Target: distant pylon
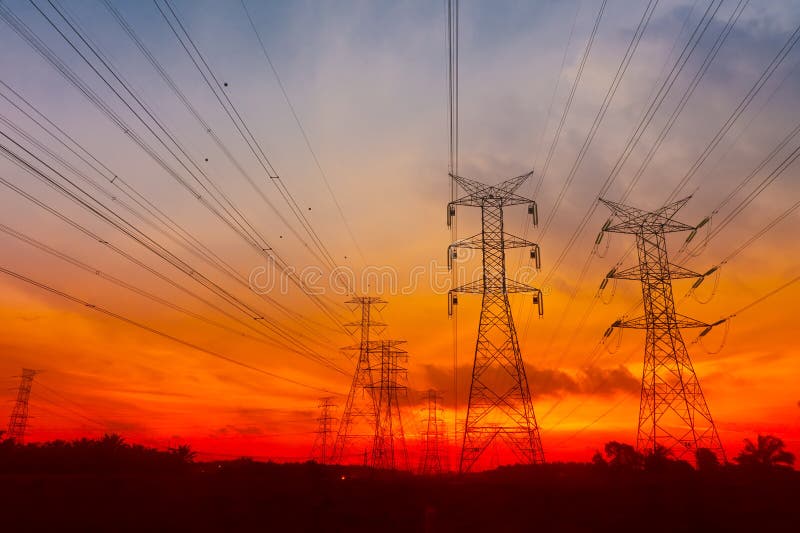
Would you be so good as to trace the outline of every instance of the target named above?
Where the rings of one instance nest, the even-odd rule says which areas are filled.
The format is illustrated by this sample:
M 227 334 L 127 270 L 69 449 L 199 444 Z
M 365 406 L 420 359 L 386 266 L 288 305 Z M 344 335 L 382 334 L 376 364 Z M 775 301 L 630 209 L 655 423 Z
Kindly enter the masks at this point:
M 639 265 L 622 270 L 612 269 L 607 278 L 637 280 L 641 281 L 644 312 L 644 316 L 628 320 L 618 320 L 606 332 L 607 337 L 614 327 L 645 329 L 646 335 L 637 440 L 637 448 L 644 453 L 654 452 L 659 447 L 665 448 L 676 458 L 691 458 L 698 448 L 709 448 L 721 459 L 725 458 L 723 448 L 679 328 L 696 327 L 709 327 L 706 323 L 678 314 L 675 309 L 672 280 L 677 279 L 701 277 L 701 274 L 668 262 L 665 233 L 694 230 L 694 227 L 673 220 L 673 215 L 689 201 L 689 197 L 651 212 L 600 199 L 619 221 L 606 223 L 603 231 L 635 235 Z
M 445 452 L 442 448 L 446 445 L 445 423 L 442 417 L 441 396 L 435 389 L 429 389 L 426 393 L 425 417 L 423 421 L 424 431 L 422 438 L 422 452 L 418 470 L 421 475 L 433 475 L 440 474 L 448 468 L 443 458 Z
M 378 360 L 373 368 L 373 376 L 377 378 L 372 386 L 373 394 L 377 404 L 377 416 L 372 451 L 372 464 L 373 468 L 407 470 L 409 466 L 401 413 L 400 396 L 407 394 L 407 352 L 397 347 L 406 341 L 388 340 L 380 342 L 380 349 L 376 355 Z
M 23 444 L 28 420 L 28 407 L 31 390 L 34 377 L 39 372 L 29 369 L 23 369 L 19 386 L 16 400 L 9 419 L 6 437 L 18 444 Z
M 335 439 L 335 429 L 334 427 L 336 419 L 333 413 L 335 406 L 332 397 L 326 397 L 320 399 L 318 406 L 320 409 L 320 415 L 317 419 L 318 423 L 317 435 L 312 450 L 312 458 L 320 464 L 330 464 L 332 457 Z
M 360 331 L 360 343 L 342 349 L 355 353 L 356 366 L 350 390 L 341 417 L 332 455 L 332 463 L 343 463 L 347 461 L 349 453 L 360 453 L 372 447 L 375 431 L 378 407 L 375 395 L 373 369 L 371 354 L 380 348 L 380 342 L 371 338 L 373 333 L 379 334 L 386 325 L 372 319 L 373 306 L 378 310 L 387 303 L 384 299 L 374 297 L 354 297 L 345 303 L 360 307 L 361 313 L 360 322 L 348 323 L 346 327 Z
M 478 234 L 451 244 L 448 250 L 448 265 L 451 266 L 457 248 L 469 248 L 482 250 L 483 278 L 452 289 L 449 295 L 449 311 L 457 301 L 457 293 L 479 293 L 483 297 L 459 470 L 463 472 L 470 471 L 489 447 L 503 443 L 521 463 L 542 463 L 544 459 L 538 426 L 535 416 L 528 382 L 508 299 L 508 293 L 532 292 L 539 314 L 543 312 L 541 290 L 506 278 L 505 248 L 528 247 L 537 267 L 540 265 L 539 245 L 503 231 L 503 208 L 527 203 L 529 213 L 536 225 L 537 212 L 536 203 L 514 192 L 534 173 L 530 172 L 492 186 L 458 176 L 452 176 L 467 194 L 448 204 L 448 225 L 455 211 L 454 204 L 481 208 L 482 231 Z

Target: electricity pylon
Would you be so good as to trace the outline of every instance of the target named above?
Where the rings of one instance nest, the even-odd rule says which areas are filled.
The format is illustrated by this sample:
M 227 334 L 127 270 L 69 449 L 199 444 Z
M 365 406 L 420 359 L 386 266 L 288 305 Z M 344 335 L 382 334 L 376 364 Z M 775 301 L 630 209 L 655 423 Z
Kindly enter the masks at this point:
M 382 469 L 408 469 L 408 459 L 401 414 L 400 393 L 407 394 L 407 352 L 397 347 L 406 341 L 387 340 L 380 342 L 379 359 L 373 368 L 377 378 L 372 387 L 377 406 L 377 413 L 372 451 L 372 467 Z
M 463 473 L 473 468 L 490 445 L 504 443 L 519 461 L 525 463 L 543 463 L 544 457 L 538 427 L 533 408 L 529 386 L 508 299 L 508 293 L 532 292 L 541 316 L 542 310 L 542 295 L 539 289 L 506 278 L 505 253 L 506 248 L 529 247 L 533 258 L 539 267 L 539 248 L 537 244 L 504 232 L 503 225 L 503 211 L 505 207 L 528 203 L 528 211 L 536 222 L 537 214 L 536 203 L 514 192 L 534 173 L 530 173 L 509 179 L 496 186 L 491 186 L 458 176 L 451 176 L 467 194 L 448 204 L 448 225 L 458 205 L 481 208 L 482 231 L 478 234 L 451 244 L 448 250 L 448 265 L 451 266 L 457 248 L 469 248 L 482 250 L 483 277 L 451 290 L 449 294 L 449 312 L 457 301 L 457 293 L 482 293 L 482 304 L 459 469 Z
M 386 305 L 386 301 L 376 297 L 354 297 L 345 303 L 361 308 L 361 321 L 346 324 L 346 328 L 360 331 L 360 343 L 343 348 L 343 350 L 355 352 L 356 366 L 351 386 L 342 414 L 331 458 L 333 463 L 343 463 L 347 458 L 348 453 L 366 453 L 371 447 L 376 425 L 378 407 L 375 395 L 372 359 L 371 354 L 381 347 L 380 341 L 370 339 L 373 333 L 379 334 L 386 324 L 372 320 L 373 306 L 377 310 Z M 360 444 L 362 449 L 355 449 Z
M 650 212 L 601 199 L 619 221 L 606 223 L 603 231 L 635 235 L 639 265 L 621 270 L 613 269 L 606 277 L 614 279 L 640 280 L 642 289 L 644 315 L 630 320 L 618 320 L 606 332 L 607 337 L 614 327 L 644 329 L 646 334 L 637 440 L 637 448 L 644 453 L 652 453 L 662 446 L 676 458 L 691 457 L 698 448 L 710 448 L 721 460 L 725 458 L 723 448 L 679 328 L 702 328 L 710 325 L 676 313 L 671 280 L 701 277 L 700 274 L 669 262 L 665 237 L 667 233 L 695 230 L 694 227 L 673 220 L 674 215 L 685 205 L 689 197 Z
M 29 369 L 23 369 L 19 386 L 16 400 L 9 419 L 6 437 L 11 440 L 20 445 L 24 443 L 25 432 L 27 427 L 28 415 L 28 407 L 31 390 L 34 377 L 39 372 Z
M 448 468 L 443 460 L 443 447 L 446 442 L 445 433 L 445 423 L 441 415 L 441 395 L 433 389 L 429 389 L 426 394 L 426 414 L 423 423 L 425 430 L 423 435 L 422 452 L 418 471 L 422 475 L 438 475 Z
M 331 461 L 335 439 L 334 430 L 334 426 L 336 419 L 333 413 L 335 406 L 332 397 L 326 397 L 320 399 L 318 406 L 320 409 L 320 415 L 317 419 L 318 423 L 317 435 L 312 450 L 312 458 L 321 464 L 329 464 Z

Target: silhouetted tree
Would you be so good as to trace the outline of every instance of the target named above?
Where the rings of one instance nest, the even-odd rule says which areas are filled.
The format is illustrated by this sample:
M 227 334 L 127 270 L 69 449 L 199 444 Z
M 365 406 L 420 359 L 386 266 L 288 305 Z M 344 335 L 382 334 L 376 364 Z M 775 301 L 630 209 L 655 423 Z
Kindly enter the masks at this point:
M 111 450 L 122 448 L 126 446 L 124 440 L 124 438 L 117 434 L 113 433 L 111 434 L 105 434 L 99 442 L 98 444 L 103 448 Z
M 197 455 L 197 452 L 193 451 L 190 445 L 186 444 L 178 446 L 174 448 L 170 448 L 169 451 L 180 460 L 181 463 L 192 463 Z
M 633 446 L 615 441 L 611 441 L 605 444 L 604 450 L 610 467 L 616 470 L 640 470 L 643 465 L 643 457 Z
M 591 461 L 594 466 L 599 469 L 603 469 L 603 470 L 608 468 L 608 463 L 603 456 L 599 450 L 594 453 Z
M 703 472 L 712 472 L 720 470 L 720 461 L 716 454 L 711 450 L 707 448 L 698 448 L 695 453 L 696 465 L 698 471 Z
M 785 450 L 785 445 L 781 438 L 770 435 L 758 435 L 755 443 L 749 439 L 744 439 L 745 447 L 734 460 L 741 465 L 746 467 L 771 468 L 790 468 L 794 463 L 795 458 L 793 454 Z

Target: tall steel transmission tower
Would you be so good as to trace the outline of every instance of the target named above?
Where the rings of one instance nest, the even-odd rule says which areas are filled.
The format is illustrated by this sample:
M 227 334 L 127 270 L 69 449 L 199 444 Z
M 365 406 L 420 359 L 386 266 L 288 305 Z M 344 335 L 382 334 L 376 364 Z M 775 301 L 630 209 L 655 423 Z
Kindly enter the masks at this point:
M 448 262 L 450 266 L 458 248 L 469 248 L 482 250 L 483 277 L 451 290 L 449 295 L 449 311 L 457 301 L 457 293 L 482 293 L 482 304 L 459 469 L 462 473 L 471 470 L 490 446 L 504 444 L 521 463 L 542 463 L 544 459 L 538 425 L 535 416 L 528 382 L 508 299 L 508 293 L 531 293 L 541 316 L 542 308 L 541 290 L 506 278 L 505 249 L 527 246 L 539 266 L 539 245 L 504 232 L 503 211 L 505 207 L 526 204 L 533 219 L 537 218 L 536 202 L 518 195 L 515 192 L 534 172 L 509 179 L 496 186 L 491 186 L 458 176 L 451 176 L 467 194 L 448 204 L 448 225 L 455 211 L 454 205 L 478 207 L 481 211 L 482 231 L 474 236 L 454 242 L 448 249 Z
M 445 431 L 445 423 L 442 417 L 442 397 L 436 390 L 429 389 L 426 394 L 426 405 L 425 410 L 426 414 L 423 423 L 425 430 L 422 441 L 422 452 L 418 472 L 423 475 L 433 475 L 440 474 L 448 469 L 445 461 L 443 460 L 444 450 L 442 449 L 446 442 Z
M 377 379 L 372 386 L 373 393 L 377 406 L 377 413 L 372 454 L 372 467 L 384 469 L 408 469 L 409 465 L 401 414 L 400 393 L 407 393 L 407 352 L 398 346 L 406 341 L 387 340 L 380 341 L 379 358 L 372 370 L 377 374 Z
M 320 399 L 318 406 L 320 409 L 320 414 L 317 419 L 318 423 L 317 435 L 312 450 L 312 458 L 321 464 L 327 464 L 331 463 L 333 453 L 335 438 L 335 431 L 334 427 L 336 420 L 333 411 L 336 407 L 331 396 Z
M 18 444 L 23 444 L 28 420 L 28 407 L 31 390 L 34 377 L 39 372 L 29 369 L 23 369 L 19 386 L 16 400 L 9 419 L 6 437 Z
M 345 302 L 349 305 L 360 307 L 361 313 L 361 321 L 346 324 L 346 327 L 360 331 L 360 343 L 342 349 L 355 353 L 356 365 L 350 390 L 345 404 L 332 454 L 332 463 L 344 463 L 349 454 L 365 454 L 372 447 L 378 415 L 378 407 L 375 394 L 372 359 L 371 355 L 381 347 L 380 341 L 371 339 L 372 333 L 378 334 L 386 325 L 372 319 L 373 308 L 378 311 L 387 304 L 385 300 L 375 297 L 355 297 Z
M 607 332 L 607 336 L 614 327 L 644 329 L 646 334 L 637 440 L 637 448 L 646 453 L 664 446 L 675 458 L 690 457 L 699 448 L 708 448 L 724 460 L 724 451 L 679 328 L 706 327 L 710 325 L 676 313 L 671 280 L 700 277 L 700 274 L 669 262 L 665 237 L 667 233 L 694 230 L 694 227 L 673 220 L 674 215 L 688 202 L 688 197 L 651 212 L 600 199 L 619 221 L 605 224 L 603 231 L 635 235 L 639 264 L 634 267 L 609 272 L 607 278 L 637 280 L 641 281 L 644 315 L 633 319 L 616 321 Z

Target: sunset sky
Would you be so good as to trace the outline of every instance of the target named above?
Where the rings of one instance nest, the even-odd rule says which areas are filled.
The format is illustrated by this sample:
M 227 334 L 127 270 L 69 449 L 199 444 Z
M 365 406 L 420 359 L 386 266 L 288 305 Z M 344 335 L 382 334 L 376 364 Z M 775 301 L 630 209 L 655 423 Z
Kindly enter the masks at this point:
M 340 326 L 359 318 L 344 304 L 348 294 L 329 283 L 332 263 L 356 280 L 355 293 L 384 296 L 385 337 L 406 340 L 409 354 L 409 399 L 404 416 L 410 441 L 418 434 L 422 392 L 432 387 L 443 392 L 451 436 L 453 424 L 453 321 L 447 317 L 448 167 L 446 13 L 442 2 L 245 2 L 279 79 L 270 66 L 240 2 L 169 0 L 189 36 L 281 179 L 269 178 L 158 9 L 170 12 L 167 3 L 108 0 L 199 116 L 194 116 L 124 30 L 103 0 L 0 2 L 0 143 L 82 198 L 65 177 L 99 202 L 116 223 L 140 232 L 243 302 L 340 370 L 325 366 L 259 337 L 267 327 L 18 165 L 7 155 L 0 159 L 0 267 L 207 350 L 197 350 L 0 273 L 0 362 L 1 418 L 10 411 L 21 368 L 39 369 L 31 400 L 29 441 L 119 433 L 129 440 L 162 447 L 187 442 L 207 456 L 245 455 L 280 460 L 306 459 L 313 443 L 319 397 L 333 395 L 342 406 L 354 364 L 340 348 L 355 342 Z M 541 224 L 530 228 L 524 205 L 506 210 L 506 231 L 540 242 L 543 270 L 530 282 L 544 290 L 545 316 L 537 319 L 528 296 L 510 297 L 548 460 L 586 460 L 610 438 L 635 443 L 644 334 L 629 330 L 598 345 L 608 325 L 624 314 L 637 315 L 641 292 L 638 282 L 621 281 L 596 300 L 598 284 L 614 265 L 632 266 L 632 236 L 607 235 L 592 255 L 597 234 L 610 213 L 601 205 L 569 249 L 568 242 L 599 196 L 620 200 L 739 2 L 659 1 L 620 84 L 578 166 L 574 167 L 648 3 L 609 0 L 556 143 L 555 138 L 601 2 L 462 2 L 460 17 L 460 174 L 493 183 L 535 170 L 520 194 L 537 196 Z M 686 233 L 669 237 L 672 260 L 701 273 L 718 264 L 789 209 L 789 214 L 733 258 L 686 299 L 692 281 L 675 281 L 678 312 L 710 323 L 727 316 L 798 276 L 797 212 L 791 209 L 800 199 L 800 165 L 790 165 L 746 206 L 738 207 L 800 145 L 800 134 L 781 144 L 800 122 L 800 45 L 792 48 L 697 169 L 693 167 L 800 24 L 800 7 L 795 1 L 749 3 L 625 201 L 644 209 L 656 209 L 671 199 L 694 195 L 675 218 L 693 226 L 719 209 L 692 241 L 691 254 L 680 252 Z M 683 334 L 729 457 L 758 432 L 780 435 L 794 453 L 800 453 L 800 360 L 795 309 L 800 284 L 794 284 L 740 314 L 696 343 L 696 329 Z M 265 298 L 248 290 L 246 281 L 267 267 L 264 257 L 185 189 L 177 177 L 196 189 L 203 174 L 317 295 L 310 297 L 292 284 L 284 291 L 279 280 Z M 708 7 L 716 13 L 627 161 L 605 192 L 602 186 Z M 458 416 L 464 416 L 480 303 L 479 296 L 464 295 L 458 309 Z M 173 156 L 119 98 L 116 90 L 163 139 L 167 139 L 72 30 L 53 5 L 91 42 L 189 156 Z M 188 250 L 122 191 L 133 191 L 230 267 L 227 275 Z M 7 23 L 23 24 L 122 124 L 116 124 Z M 283 197 L 289 194 L 331 257 L 324 261 Z M 479 232 L 477 213 L 459 209 L 459 238 Z M 506 258 L 511 278 L 529 262 L 515 249 Z M 39 8 L 113 86 L 109 88 L 34 5 Z M 462 282 L 474 277 L 477 260 L 460 262 Z M 140 138 L 176 175 L 171 175 L 130 137 Z M 47 132 L 75 147 L 57 128 L 89 152 L 79 157 Z M 225 329 L 178 311 L 175 306 L 222 325 Z M 30 243 L 31 239 L 62 254 L 62 259 Z M 22 196 L 20 191 L 50 207 L 49 212 Z M 109 276 L 139 290 L 138 294 L 109 280 Z M 174 308 L 141 295 L 144 291 Z

